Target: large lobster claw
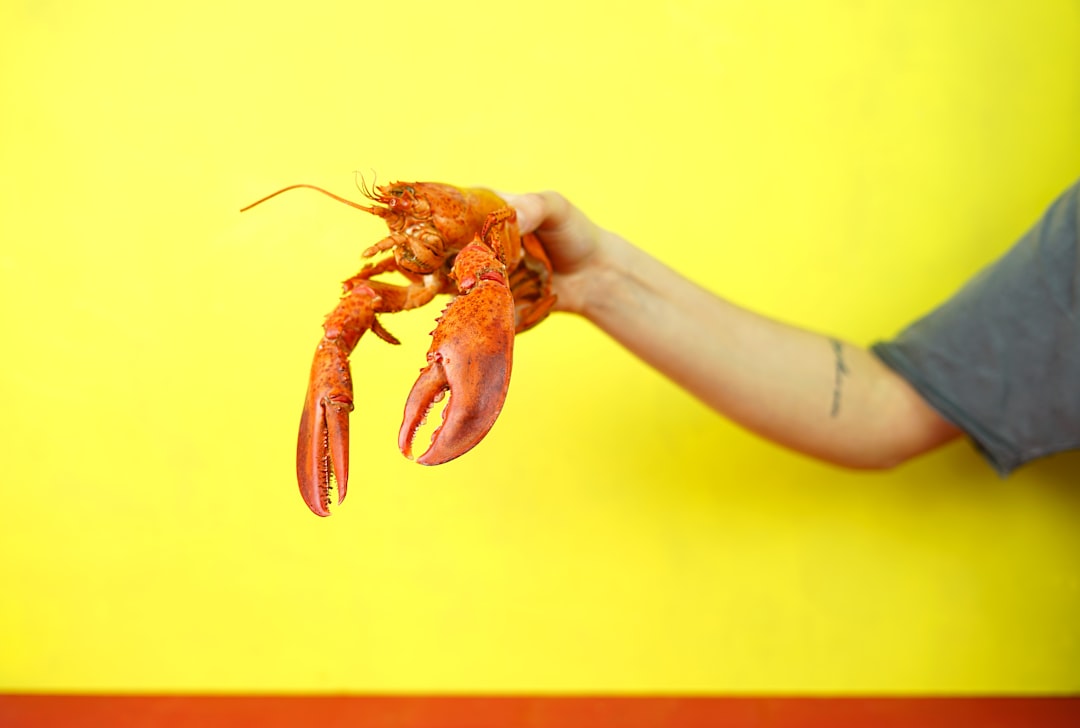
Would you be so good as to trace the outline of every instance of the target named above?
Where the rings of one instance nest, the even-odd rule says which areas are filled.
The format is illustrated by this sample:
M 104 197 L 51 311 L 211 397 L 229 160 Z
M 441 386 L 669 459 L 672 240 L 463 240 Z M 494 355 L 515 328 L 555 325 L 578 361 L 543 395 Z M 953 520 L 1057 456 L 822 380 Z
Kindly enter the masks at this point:
M 439 319 L 427 357 L 427 363 L 409 394 L 399 435 L 399 448 L 406 457 L 412 457 L 412 442 L 417 430 L 422 426 L 431 407 L 449 391 L 450 399 L 443 412 L 443 422 L 433 433 L 431 446 L 415 460 L 422 465 L 438 465 L 460 456 L 480 442 L 494 424 L 504 403 L 509 384 L 515 328 L 513 296 L 508 286 L 505 266 L 478 234 L 475 240 L 464 248 L 455 259 L 452 275 L 457 280 L 460 293 L 450 304 Z

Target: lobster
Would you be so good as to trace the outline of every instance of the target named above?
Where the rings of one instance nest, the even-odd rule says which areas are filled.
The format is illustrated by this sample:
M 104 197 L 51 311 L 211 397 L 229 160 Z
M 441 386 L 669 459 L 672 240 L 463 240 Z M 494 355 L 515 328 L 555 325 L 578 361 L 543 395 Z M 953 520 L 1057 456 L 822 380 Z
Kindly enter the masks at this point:
M 391 250 L 392 255 L 367 264 L 344 283 L 342 297 L 323 323 L 324 335 L 316 348 L 298 433 L 296 471 L 300 493 L 310 510 L 318 516 L 330 516 L 331 493 L 336 485 L 338 506 L 346 496 L 349 470 L 349 414 L 354 408 L 350 356 L 362 336 L 369 330 L 391 345 L 401 343 L 381 323 L 377 315 L 417 308 L 446 293 L 454 296 L 437 320 L 426 362 L 408 397 L 397 443 L 404 456 L 412 459 L 413 440 L 431 408 L 449 392 L 441 425 L 433 432 L 430 445 L 415 461 L 424 465 L 440 465 L 464 454 L 484 439 L 502 409 L 509 386 L 515 334 L 535 326 L 547 316 L 556 300 L 550 285 L 552 265 L 535 235 L 519 235 L 515 210 L 491 190 L 424 182 L 366 186 L 361 180 L 360 191 L 373 205 L 365 206 L 309 184 L 287 186 L 241 209 L 241 213 L 284 192 L 301 188 L 312 189 L 349 206 L 380 217 L 387 223 L 390 234 L 361 253 L 366 259 Z M 399 273 L 407 280 L 406 286 L 375 279 L 377 275 Z

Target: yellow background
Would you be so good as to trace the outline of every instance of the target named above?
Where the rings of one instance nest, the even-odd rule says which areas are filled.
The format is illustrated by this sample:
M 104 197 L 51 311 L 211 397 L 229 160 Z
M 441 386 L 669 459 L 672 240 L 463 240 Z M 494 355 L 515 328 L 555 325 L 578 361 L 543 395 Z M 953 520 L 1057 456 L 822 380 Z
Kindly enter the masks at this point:
M 394 444 L 404 399 L 422 361 L 437 306 L 385 321 L 404 347 L 365 338 L 353 359 L 358 391 L 350 497 L 330 520 L 311 516 L 295 491 L 294 450 L 299 411 L 320 322 L 382 223 L 312 193 L 297 192 L 240 216 L 238 208 L 287 183 L 312 182 L 356 198 L 352 171 L 520 191 L 559 188 L 596 219 L 722 295 L 777 317 L 863 343 L 891 335 L 1008 247 L 1080 170 L 1080 13 L 1073 2 L 820 1 L 607 3 L 569 2 L 256 3 L 34 2 L 4 2 L 0 29 L 0 373 L 0 690 L 475 692 L 1063 692 L 1080 690 L 1080 458 L 1064 455 L 1001 480 L 962 442 L 888 474 L 851 474 L 784 452 L 726 423 L 582 321 L 560 314 L 520 339 L 506 408 L 488 439 L 464 459 L 429 470 L 403 460 Z

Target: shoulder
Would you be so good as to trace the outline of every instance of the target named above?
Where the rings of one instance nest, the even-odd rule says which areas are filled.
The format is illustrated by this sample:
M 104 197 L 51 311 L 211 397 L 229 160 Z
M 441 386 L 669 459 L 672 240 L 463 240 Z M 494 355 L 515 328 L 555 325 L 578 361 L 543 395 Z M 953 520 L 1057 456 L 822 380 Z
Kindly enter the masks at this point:
M 937 411 L 968 434 L 998 470 L 1005 474 L 1026 461 L 1057 451 L 1080 447 L 1080 389 L 1076 375 L 1080 366 L 1080 183 L 1061 195 L 1030 230 L 999 259 L 982 270 L 949 299 L 901 332 L 896 338 L 872 347 L 879 358 L 906 380 Z

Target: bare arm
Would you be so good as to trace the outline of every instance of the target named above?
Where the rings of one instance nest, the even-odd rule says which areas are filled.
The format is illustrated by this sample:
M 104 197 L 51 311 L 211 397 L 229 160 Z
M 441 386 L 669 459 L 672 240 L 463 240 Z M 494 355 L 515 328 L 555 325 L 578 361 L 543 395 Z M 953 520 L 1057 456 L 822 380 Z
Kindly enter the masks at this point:
M 583 315 L 642 359 L 726 417 L 779 444 L 831 463 L 856 468 L 888 468 L 958 437 L 959 431 L 929 407 L 910 385 L 864 348 L 772 320 L 733 304 L 701 288 L 615 234 L 595 225 L 560 195 L 548 193 L 507 197 L 518 210 L 522 231 L 535 231 L 552 257 L 559 309 Z

